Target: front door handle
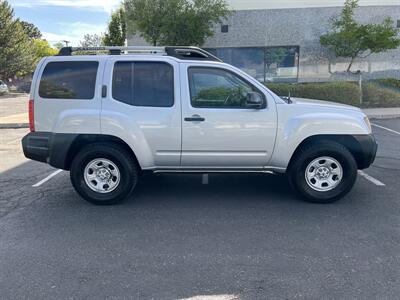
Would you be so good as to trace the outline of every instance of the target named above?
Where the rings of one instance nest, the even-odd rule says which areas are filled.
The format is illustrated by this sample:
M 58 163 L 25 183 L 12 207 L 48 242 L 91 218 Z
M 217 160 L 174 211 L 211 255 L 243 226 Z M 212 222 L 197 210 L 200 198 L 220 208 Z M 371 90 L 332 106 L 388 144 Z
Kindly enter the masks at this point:
M 194 115 L 190 117 L 186 117 L 185 116 L 184 121 L 191 122 L 201 122 L 205 121 L 205 118 L 202 117 L 198 115 Z

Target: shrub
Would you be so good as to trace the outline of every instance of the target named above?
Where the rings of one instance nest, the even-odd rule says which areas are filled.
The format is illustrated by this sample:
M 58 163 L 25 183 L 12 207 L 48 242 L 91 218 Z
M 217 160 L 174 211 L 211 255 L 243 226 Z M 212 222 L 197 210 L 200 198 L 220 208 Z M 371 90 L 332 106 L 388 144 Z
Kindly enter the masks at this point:
M 387 78 L 383 79 L 379 79 L 373 80 L 370 82 L 375 83 L 380 86 L 388 88 L 392 88 L 400 92 L 400 80 L 393 78 Z
M 348 82 L 330 82 L 328 83 L 310 83 L 290 84 L 268 83 L 267 82 L 266 86 L 279 96 L 286 96 L 290 93 L 292 97 L 306 98 L 322 100 L 335 102 L 347 104 L 355 106 L 359 106 L 360 98 L 360 91 L 356 83 Z
M 268 83 L 265 85 L 278 95 L 281 96 L 287 96 L 290 90 L 291 96 L 295 97 L 315 99 L 335 102 L 347 104 L 355 106 L 359 106 L 360 97 L 360 93 L 358 85 L 356 82 L 331 82 L 327 83 L 308 83 L 292 84 Z M 363 100 L 362 107 L 368 108 L 379 107 L 400 107 L 400 80 L 392 78 L 388 79 L 380 79 L 368 81 L 363 84 Z
M 400 107 L 400 92 L 395 90 L 392 88 L 387 88 L 383 87 L 375 82 L 369 82 L 363 85 L 363 107 Z

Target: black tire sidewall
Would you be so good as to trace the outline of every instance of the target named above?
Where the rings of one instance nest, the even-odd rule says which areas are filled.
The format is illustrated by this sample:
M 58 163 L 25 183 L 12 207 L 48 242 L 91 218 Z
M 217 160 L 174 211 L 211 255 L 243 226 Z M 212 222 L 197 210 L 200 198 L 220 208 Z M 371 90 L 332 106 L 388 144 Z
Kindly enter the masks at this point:
M 86 147 L 81 151 L 78 154 L 73 161 L 70 172 L 71 182 L 76 190 L 85 200 L 98 205 L 106 205 L 118 203 L 126 198 L 133 190 L 137 182 L 137 171 L 128 153 L 110 145 L 96 144 L 98 145 L 90 145 L 90 147 Z M 115 164 L 118 168 L 120 173 L 120 181 L 117 187 L 112 192 L 106 193 L 98 193 L 89 188 L 84 179 L 84 171 L 87 164 L 97 158 L 104 158 L 109 160 Z
M 303 152 L 297 157 L 290 174 L 291 178 L 291 185 L 306 198 L 306 201 L 318 203 L 329 203 L 338 200 L 350 191 L 354 184 L 357 176 L 357 165 L 351 153 L 344 147 L 339 144 L 333 143 L 327 143 L 325 144 L 317 144 L 313 145 Z M 311 161 L 319 157 L 323 157 L 323 156 L 335 158 L 340 163 L 343 173 L 342 179 L 338 186 L 329 191 L 321 192 L 313 189 L 306 183 L 305 172 L 307 167 Z

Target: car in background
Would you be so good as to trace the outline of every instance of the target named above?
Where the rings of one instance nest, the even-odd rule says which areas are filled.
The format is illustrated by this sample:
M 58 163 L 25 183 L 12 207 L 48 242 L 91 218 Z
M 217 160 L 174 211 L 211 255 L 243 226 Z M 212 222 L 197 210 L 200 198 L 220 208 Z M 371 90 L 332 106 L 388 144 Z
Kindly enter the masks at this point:
M 17 85 L 16 89 L 18 92 L 29 93 L 30 91 L 31 82 L 30 80 L 28 81 L 25 80 L 21 82 Z
M 8 93 L 9 91 L 8 87 L 1 79 L 0 82 L 0 95 L 3 94 Z

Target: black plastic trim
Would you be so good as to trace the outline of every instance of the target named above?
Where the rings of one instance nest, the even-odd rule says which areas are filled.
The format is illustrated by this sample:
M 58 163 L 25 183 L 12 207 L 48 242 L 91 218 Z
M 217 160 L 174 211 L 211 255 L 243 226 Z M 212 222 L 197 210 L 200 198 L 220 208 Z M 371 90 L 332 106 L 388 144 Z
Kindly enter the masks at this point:
M 78 136 L 78 134 L 55 133 L 43 132 L 30 132 L 22 139 L 22 143 L 24 154 L 27 158 L 41 162 L 47 163 L 54 167 L 62 169 L 67 169 L 67 160 L 68 152 L 71 146 L 74 141 Z
M 359 145 L 358 151 L 356 154 L 356 159 L 358 163 L 358 168 L 361 169 L 365 169 L 369 167 L 374 161 L 375 160 L 378 146 L 374 136 L 371 134 L 369 135 L 353 135 L 353 136 L 358 143 Z

